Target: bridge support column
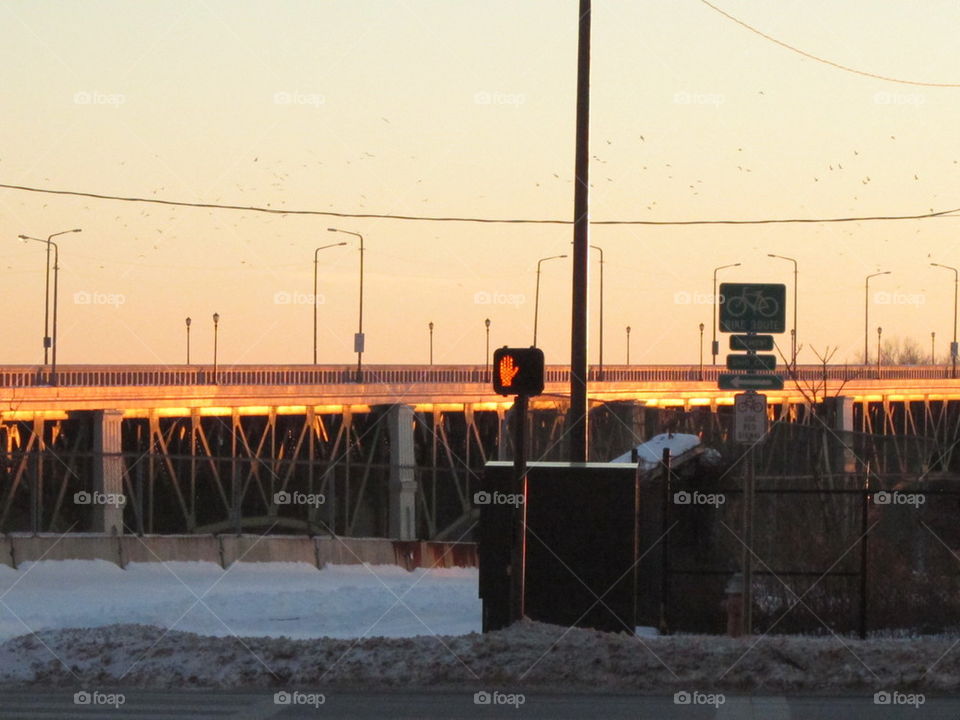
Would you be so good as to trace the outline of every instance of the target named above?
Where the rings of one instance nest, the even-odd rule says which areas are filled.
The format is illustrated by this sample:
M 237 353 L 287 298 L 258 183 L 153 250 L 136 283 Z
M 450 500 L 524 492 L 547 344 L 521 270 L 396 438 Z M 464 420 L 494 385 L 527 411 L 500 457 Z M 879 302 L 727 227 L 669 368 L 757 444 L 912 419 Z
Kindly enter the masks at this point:
M 841 465 L 844 473 L 855 473 L 857 469 L 855 454 L 851 447 L 852 443 L 853 419 L 853 412 L 854 398 L 847 396 L 836 396 L 833 400 L 834 427 L 847 447 L 842 450 Z
M 415 478 L 414 429 L 414 410 L 411 406 L 397 404 L 389 407 L 387 420 L 390 446 L 389 498 L 389 533 L 391 538 L 402 540 L 416 540 L 416 501 L 417 483 Z
M 123 497 L 123 477 L 124 465 L 122 455 L 122 444 L 121 427 L 123 412 L 119 410 L 97 410 L 92 412 L 93 434 L 93 488 L 95 492 L 107 497 Z M 94 517 L 92 531 L 114 535 L 123 535 L 123 511 L 125 504 L 99 503 L 93 506 Z
M 508 447 L 508 429 L 506 423 L 506 409 L 502 406 L 498 405 L 497 410 L 498 422 L 497 445 L 497 461 L 507 461 L 511 459 L 511 454 Z

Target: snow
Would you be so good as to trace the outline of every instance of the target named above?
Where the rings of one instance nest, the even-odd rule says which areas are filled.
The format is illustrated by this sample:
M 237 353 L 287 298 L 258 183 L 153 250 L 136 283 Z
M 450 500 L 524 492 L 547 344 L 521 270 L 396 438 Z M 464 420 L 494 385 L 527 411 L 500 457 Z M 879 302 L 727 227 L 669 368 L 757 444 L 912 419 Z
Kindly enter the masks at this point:
M 958 639 L 946 636 L 860 640 L 823 637 L 732 638 L 707 636 L 657 636 L 653 628 L 639 628 L 633 636 L 524 621 L 502 631 L 481 635 L 476 569 L 405 570 L 392 566 L 329 566 L 322 570 L 296 563 L 237 563 L 226 571 L 210 563 L 131 564 L 125 571 L 105 561 L 48 561 L 0 571 L 0 686 L 63 686 L 169 688 L 468 686 L 473 688 L 515 685 L 554 690 L 669 692 L 695 689 L 699 691 L 842 692 L 909 688 L 913 691 L 953 692 L 960 683 L 960 652 L 953 651 Z
M 649 440 L 636 446 L 639 461 L 642 469 L 649 469 L 661 462 L 664 449 L 670 448 L 671 457 L 675 458 L 700 444 L 700 439 L 697 435 L 676 433 L 657 434 Z M 631 462 L 631 452 L 627 452 L 611 461 L 619 463 Z
M 480 630 L 481 605 L 477 593 L 477 569 L 458 568 L 407 571 L 395 566 L 341 565 L 318 570 L 311 565 L 296 563 L 236 563 L 225 571 L 218 564 L 201 562 L 133 563 L 122 569 L 109 561 L 72 561 L 26 563 L 16 570 L 0 565 L 0 641 L 28 631 L 83 627 L 92 628 L 121 623 L 162 626 L 214 636 L 241 635 L 354 638 L 362 636 L 406 637 L 434 633 L 457 635 Z M 429 628 L 417 618 L 429 618 Z
M 912 691 L 954 692 L 960 681 L 960 653 L 949 652 L 956 641 L 944 637 L 907 640 L 867 640 L 796 637 L 739 638 L 688 636 L 641 638 L 525 621 L 495 633 L 434 637 L 293 640 L 285 638 L 215 638 L 141 625 L 119 625 L 83 630 L 54 630 L 10 640 L 0 646 L 0 685 L 41 685 L 45 687 L 94 683 L 99 687 L 289 687 L 300 688 L 428 686 L 437 687 L 515 687 L 591 691 L 636 691 L 663 694 L 681 690 L 771 693 L 865 691 L 908 688 Z

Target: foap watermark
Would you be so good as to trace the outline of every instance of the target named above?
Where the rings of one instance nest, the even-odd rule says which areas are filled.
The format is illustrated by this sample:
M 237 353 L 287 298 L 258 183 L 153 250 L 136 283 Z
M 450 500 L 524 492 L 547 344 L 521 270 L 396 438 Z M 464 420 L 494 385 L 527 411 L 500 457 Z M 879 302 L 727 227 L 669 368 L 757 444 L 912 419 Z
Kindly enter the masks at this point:
M 726 504 L 725 495 L 721 493 L 704 493 L 697 491 L 690 492 L 686 491 L 680 491 L 673 494 L 673 503 L 679 505 L 711 505 L 717 508 L 721 505 Z
M 73 699 L 74 705 L 85 706 L 108 706 L 118 710 L 125 702 L 125 695 L 121 693 L 107 693 L 94 690 L 96 691 L 79 691 L 74 694 Z
M 305 493 L 297 491 L 292 492 L 284 491 L 274 493 L 274 504 L 279 505 L 305 505 L 317 507 L 325 503 L 325 495 L 320 493 Z
M 679 291 L 673 294 L 674 304 L 688 305 L 692 304 L 701 305 L 720 305 L 724 303 L 724 298 L 722 294 L 702 293 L 693 293 L 686 291 Z
M 274 304 L 281 305 L 320 305 L 325 304 L 325 296 L 319 293 L 315 295 L 311 293 L 295 292 L 279 291 L 274 294 L 273 299 Z
M 918 493 L 907 493 L 900 491 L 879 491 L 873 494 L 873 502 L 878 505 L 910 505 L 917 507 L 924 504 L 926 500 L 925 495 Z
M 918 93 L 876 92 L 873 97 L 873 102 L 878 105 L 920 105 L 925 103 L 925 95 Z
M 484 291 L 477 291 L 473 297 L 474 303 L 480 305 L 511 305 L 517 308 L 526 302 L 525 294 L 507 293 L 496 291 L 492 292 Z
M 725 95 L 716 93 L 692 92 L 684 90 L 674 93 L 673 100 L 674 104 L 689 105 L 711 105 L 718 107 L 725 102 Z
M 918 308 L 926 303 L 926 295 L 919 293 L 903 293 L 883 291 L 877 291 L 874 296 L 875 303 L 881 305 L 912 305 Z
M 481 491 L 474 493 L 473 500 L 475 505 L 506 505 L 519 506 L 524 504 L 526 498 L 521 494 L 509 494 L 496 491 L 493 492 Z
M 326 99 L 324 95 L 319 93 L 292 91 L 279 91 L 273 94 L 273 101 L 275 105 L 298 106 L 310 106 L 317 108 L 326 103 Z
M 496 691 L 487 691 L 484 690 L 474 693 L 473 700 L 475 705 L 512 706 L 517 709 L 525 703 L 526 699 L 524 694 L 520 693 L 507 693 Z
M 98 505 L 115 506 L 120 507 L 125 505 L 126 501 L 125 495 L 121 493 L 105 493 L 97 491 L 92 492 L 84 491 L 79 491 L 74 493 L 73 500 L 75 505 Z
M 925 703 L 925 695 L 920 693 L 904 693 L 897 691 L 881 691 L 874 694 L 873 701 L 875 705 L 909 705 L 917 709 Z
M 325 703 L 326 699 L 324 694 L 320 693 L 306 693 L 298 691 L 289 692 L 287 691 L 279 691 L 274 694 L 274 704 L 286 706 L 309 706 L 318 708 Z
M 526 95 L 521 93 L 511 93 L 487 91 L 477 91 L 473 97 L 474 103 L 478 105 L 506 105 L 518 107 L 526 102 Z
M 707 693 L 696 691 L 684 691 L 675 692 L 673 699 L 675 705 L 709 705 L 718 708 L 725 703 L 725 695 L 721 693 Z
M 110 106 L 116 109 L 121 105 L 126 103 L 126 95 L 115 93 L 107 93 L 94 90 L 92 91 L 79 91 L 74 94 L 73 98 L 73 102 L 78 105 Z
M 126 300 L 124 294 L 99 292 L 80 291 L 73 293 L 73 300 L 76 305 L 104 305 L 118 308 L 124 304 Z

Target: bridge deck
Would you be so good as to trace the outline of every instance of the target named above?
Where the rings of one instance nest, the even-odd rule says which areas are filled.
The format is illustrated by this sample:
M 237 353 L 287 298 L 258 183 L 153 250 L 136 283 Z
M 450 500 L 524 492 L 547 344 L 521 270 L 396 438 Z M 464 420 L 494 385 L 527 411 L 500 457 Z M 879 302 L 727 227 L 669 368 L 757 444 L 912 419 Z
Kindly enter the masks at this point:
M 106 408 L 124 410 L 129 417 L 156 411 L 168 415 L 188 414 L 192 408 L 209 415 L 229 414 L 237 407 L 242 413 L 261 414 L 265 408 L 276 408 L 279 413 L 302 413 L 306 406 L 336 410 L 348 405 L 358 413 L 373 405 L 401 402 L 417 406 L 469 405 L 479 410 L 511 405 L 511 400 L 492 393 L 488 369 L 482 366 L 367 366 L 361 383 L 357 383 L 355 366 L 272 365 L 212 366 L 105 366 L 71 365 L 58 367 L 55 379 L 48 368 L 33 366 L 0 366 L 0 396 L 3 418 L 24 417 L 37 412 L 50 413 Z M 895 366 L 881 368 L 879 378 L 876 366 L 828 366 L 825 385 L 822 366 L 798 366 L 795 380 L 788 379 L 784 391 L 766 393 L 772 402 L 803 403 L 808 397 L 842 394 L 859 401 L 960 399 L 960 380 L 948 378 L 951 369 L 940 366 Z M 724 368 L 691 366 L 606 366 L 601 381 L 598 367 L 591 368 L 590 397 L 596 400 L 635 399 L 654 405 L 731 405 L 736 392 L 717 390 L 716 377 Z M 550 406 L 569 395 L 569 366 L 548 366 L 545 394 L 536 403 Z

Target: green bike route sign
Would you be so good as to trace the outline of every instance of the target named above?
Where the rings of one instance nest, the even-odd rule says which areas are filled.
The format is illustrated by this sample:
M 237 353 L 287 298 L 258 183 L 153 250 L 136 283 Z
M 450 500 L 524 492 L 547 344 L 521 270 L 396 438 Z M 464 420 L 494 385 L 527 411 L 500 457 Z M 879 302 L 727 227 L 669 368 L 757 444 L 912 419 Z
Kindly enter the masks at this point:
M 719 290 L 720 299 L 719 326 L 721 332 L 742 333 L 784 333 L 786 326 L 786 286 L 782 284 L 758 283 L 721 283 Z

